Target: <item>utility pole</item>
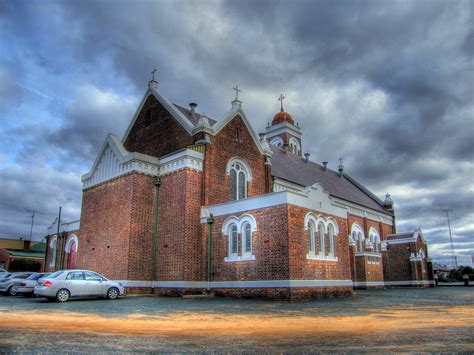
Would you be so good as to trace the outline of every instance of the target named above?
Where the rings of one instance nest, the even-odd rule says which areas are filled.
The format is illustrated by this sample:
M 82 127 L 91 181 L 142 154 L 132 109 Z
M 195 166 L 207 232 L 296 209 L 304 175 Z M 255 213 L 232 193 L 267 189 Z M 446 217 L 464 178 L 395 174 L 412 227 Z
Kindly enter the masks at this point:
M 31 212 L 32 213 L 31 218 L 32 218 L 30 231 L 30 235 L 29 239 L 31 242 L 32 238 L 32 235 L 34 223 L 35 214 L 41 214 L 45 215 L 46 214 L 39 211 L 34 210 L 26 209 L 27 212 Z
M 448 226 L 450 241 L 451 246 L 452 262 L 456 270 L 458 268 L 457 263 L 457 259 L 455 254 L 453 242 L 451 229 L 450 224 L 450 218 L 449 213 L 454 211 L 451 209 L 442 210 L 446 215 Z

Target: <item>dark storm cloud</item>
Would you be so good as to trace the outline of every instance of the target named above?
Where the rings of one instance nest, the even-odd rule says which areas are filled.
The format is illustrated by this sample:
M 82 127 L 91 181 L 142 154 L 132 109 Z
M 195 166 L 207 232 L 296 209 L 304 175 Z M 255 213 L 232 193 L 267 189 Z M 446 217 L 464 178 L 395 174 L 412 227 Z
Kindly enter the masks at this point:
M 316 161 L 328 160 L 334 169 L 340 154 L 344 155 L 346 171 L 381 196 L 390 190 L 398 206 L 399 224 L 405 228 L 426 227 L 428 240 L 435 243 L 444 223 L 437 210 L 444 208 L 454 208 L 457 216 L 453 223 L 461 242 L 474 233 L 471 220 L 473 196 L 472 191 L 474 140 L 472 66 L 473 36 L 470 1 L 260 1 L 144 1 L 138 2 L 110 1 L 36 2 L 5 2 L 0 5 L 0 24 L 10 56 L 0 54 L 0 63 L 8 72 L 9 82 L 0 80 L 0 107 L 25 100 L 11 76 L 25 80 L 41 70 L 42 88 L 58 94 L 47 106 L 48 115 L 55 118 L 54 125 L 31 122 L 13 129 L 12 134 L 19 141 L 17 163 L 21 167 L 39 162 L 60 171 L 75 171 L 78 176 L 88 170 L 107 132 L 112 132 L 121 137 L 142 95 L 152 67 L 157 65 L 161 90 L 173 101 L 185 105 L 192 100 L 199 103 L 198 109 L 218 120 L 230 106 L 232 84 L 240 84 L 245 109 L 256 130 L 261 130 L 278 109 L 277 95 L 283 90 L 287 97 L 285 107 L 303 127 L 303 148 Z M 38 195 L 53 199 L 44 193 L 48 183 L 58 184 L 62 181 L 45 179 L 45 184 L 36 185 Z M 9 166 L 3 173 L 24 173 Z M 446 247 L 432 249 L 440 257 Z M 8 179 L 24 180 L 9 174 Z

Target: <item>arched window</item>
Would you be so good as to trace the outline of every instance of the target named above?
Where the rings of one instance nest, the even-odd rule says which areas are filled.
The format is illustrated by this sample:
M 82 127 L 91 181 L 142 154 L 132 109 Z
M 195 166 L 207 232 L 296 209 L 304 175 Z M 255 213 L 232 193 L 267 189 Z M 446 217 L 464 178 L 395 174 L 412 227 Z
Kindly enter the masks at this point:
M 290 151 L 294 154 L 295 154 L 299 155 L 301 150 L 300 144 L 299 144 L 298 140 L 292 137 L 289 139 L 289 143 Z
M 225 220 L 222 226 L 222 234 L 228 237 L 228 243 L 227 257 L 223 260 L 232 262 L 237 261 L 255 260 L 255 255 L 253 255 L 253 234 L 256 230 L 256 221 L 254 217 L 249 214 L 245 214 L 239 217 L 231 216 Z
M 313 256 L 316 254 L 315 241 L 315 235 L 314 237 L 315 231 L 315 226 L 313 221 L 309 221 L 308 224 L 308 234 L 307 232 L 308 242 L 309 254 Z
M 319 243 L 319 255 L 321 256 L 325 256 L 326 254 L 325 235 L 325 229 L 323 223 L 319 223 L 318 225 Z
M 272 139 L 271 138 L 270 144 L 274 145 L 275 146 L 279 147 L 283 146 L 283 142 L 284 143 L 282 138 L 280 137 L 276 137 Z
M 230 178 L 230 200 L 239 200 L 247 198 L 247 185 L 248 181 L 251 181 L 251 174 L 250 169 L 246 163 L 242 160 L 238 158 L 232 158 L 228 163 L 227 168 L 227 172 Z
M 351 232 L 352 238 L 355 243 L 356 247 L 356 252 L 360 252 L 364 251 L 364 242 L 365 238 L 363 230 L 361 226 L 357 223 L 353 223 L 351 228 Z
M 252 237 L 251 226 L 249 223 L 245 223 L 243 227 L 243 236 L 242 240 L 243 244 L 242 248 L 244 256 L 248 256 L 252 255 Z
M 376 253 L 380 253 L 381 251 L 381 241 L 379 233 L 374 227 L 371 227 L 369 231 L 369 240 L 373 247 L 373 252 Z
M 234 223 L 230 228 L 229 235 L 229 246 L 228 250 L 229 250 L 228 254 L 229 258 L 237 258 L 238 256 L 238 232 L 237 227 Z
M 334 257 L 335 255 L 335 242 L 334 238 L 335 234 L 334 228 L 332 224 L 329 224 L 328 229 L 329 248 L 329 256 Z

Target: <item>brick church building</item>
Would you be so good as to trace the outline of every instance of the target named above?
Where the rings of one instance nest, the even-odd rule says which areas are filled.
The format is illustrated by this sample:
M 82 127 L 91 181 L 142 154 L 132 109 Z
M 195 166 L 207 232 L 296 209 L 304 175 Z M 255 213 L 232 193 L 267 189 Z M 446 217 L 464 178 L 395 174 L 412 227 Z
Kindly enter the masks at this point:
M 256 134 L 243 110 L 237 94 L 229 112 L 219 122 L 196 112 L 196 103 L 187 108 L 174 104 L 160 92 L 157 81 L 152 80 L 122 140 L 111 134 L 107 136 L 90 171 L 82 177 L 83 195 L 80 227 L 48 235 L 47 269 L 57 269 L 70 267 L 91 269 L 123 283 L 130 292 L 154 292 L 158 294 L 177 295 L 210 291 L 218 295 L 288 299 L 302 299 L 351 295 L 354 288 L 397 286 L 428 286 L 432 284 L 431 269 L 426 244 L 420 230 L 396 235 L 394 205 L 389 195 L 382 201 L 346 173 L 341 164 L 337 172 L 329 169 L 326 162 L 319 164 L 309 160 L 309 154 L 303 154 L 302 129 L 283 108 L 283 96 L 280 110 L 264 133 Z

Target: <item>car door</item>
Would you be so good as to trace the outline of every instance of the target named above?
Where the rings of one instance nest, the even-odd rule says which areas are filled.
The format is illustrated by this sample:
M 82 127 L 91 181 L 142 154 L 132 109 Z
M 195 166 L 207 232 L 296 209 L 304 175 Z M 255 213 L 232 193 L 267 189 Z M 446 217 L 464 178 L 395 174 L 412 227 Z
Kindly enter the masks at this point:
M 65 279 L 66 287 L 70 292 L 71 296 L 82 296 L 86 294 L 86 287 L 83 272 L 79 271 L 74 271 L 76 272 L 69 272 Z
M 105 295 L 103 278 L 99 275 L 93 272 L 84 272 L 85 278 L 86 290 L 86 294 L 89 296 L 95 296 L 104 295 L 104 293 Z

